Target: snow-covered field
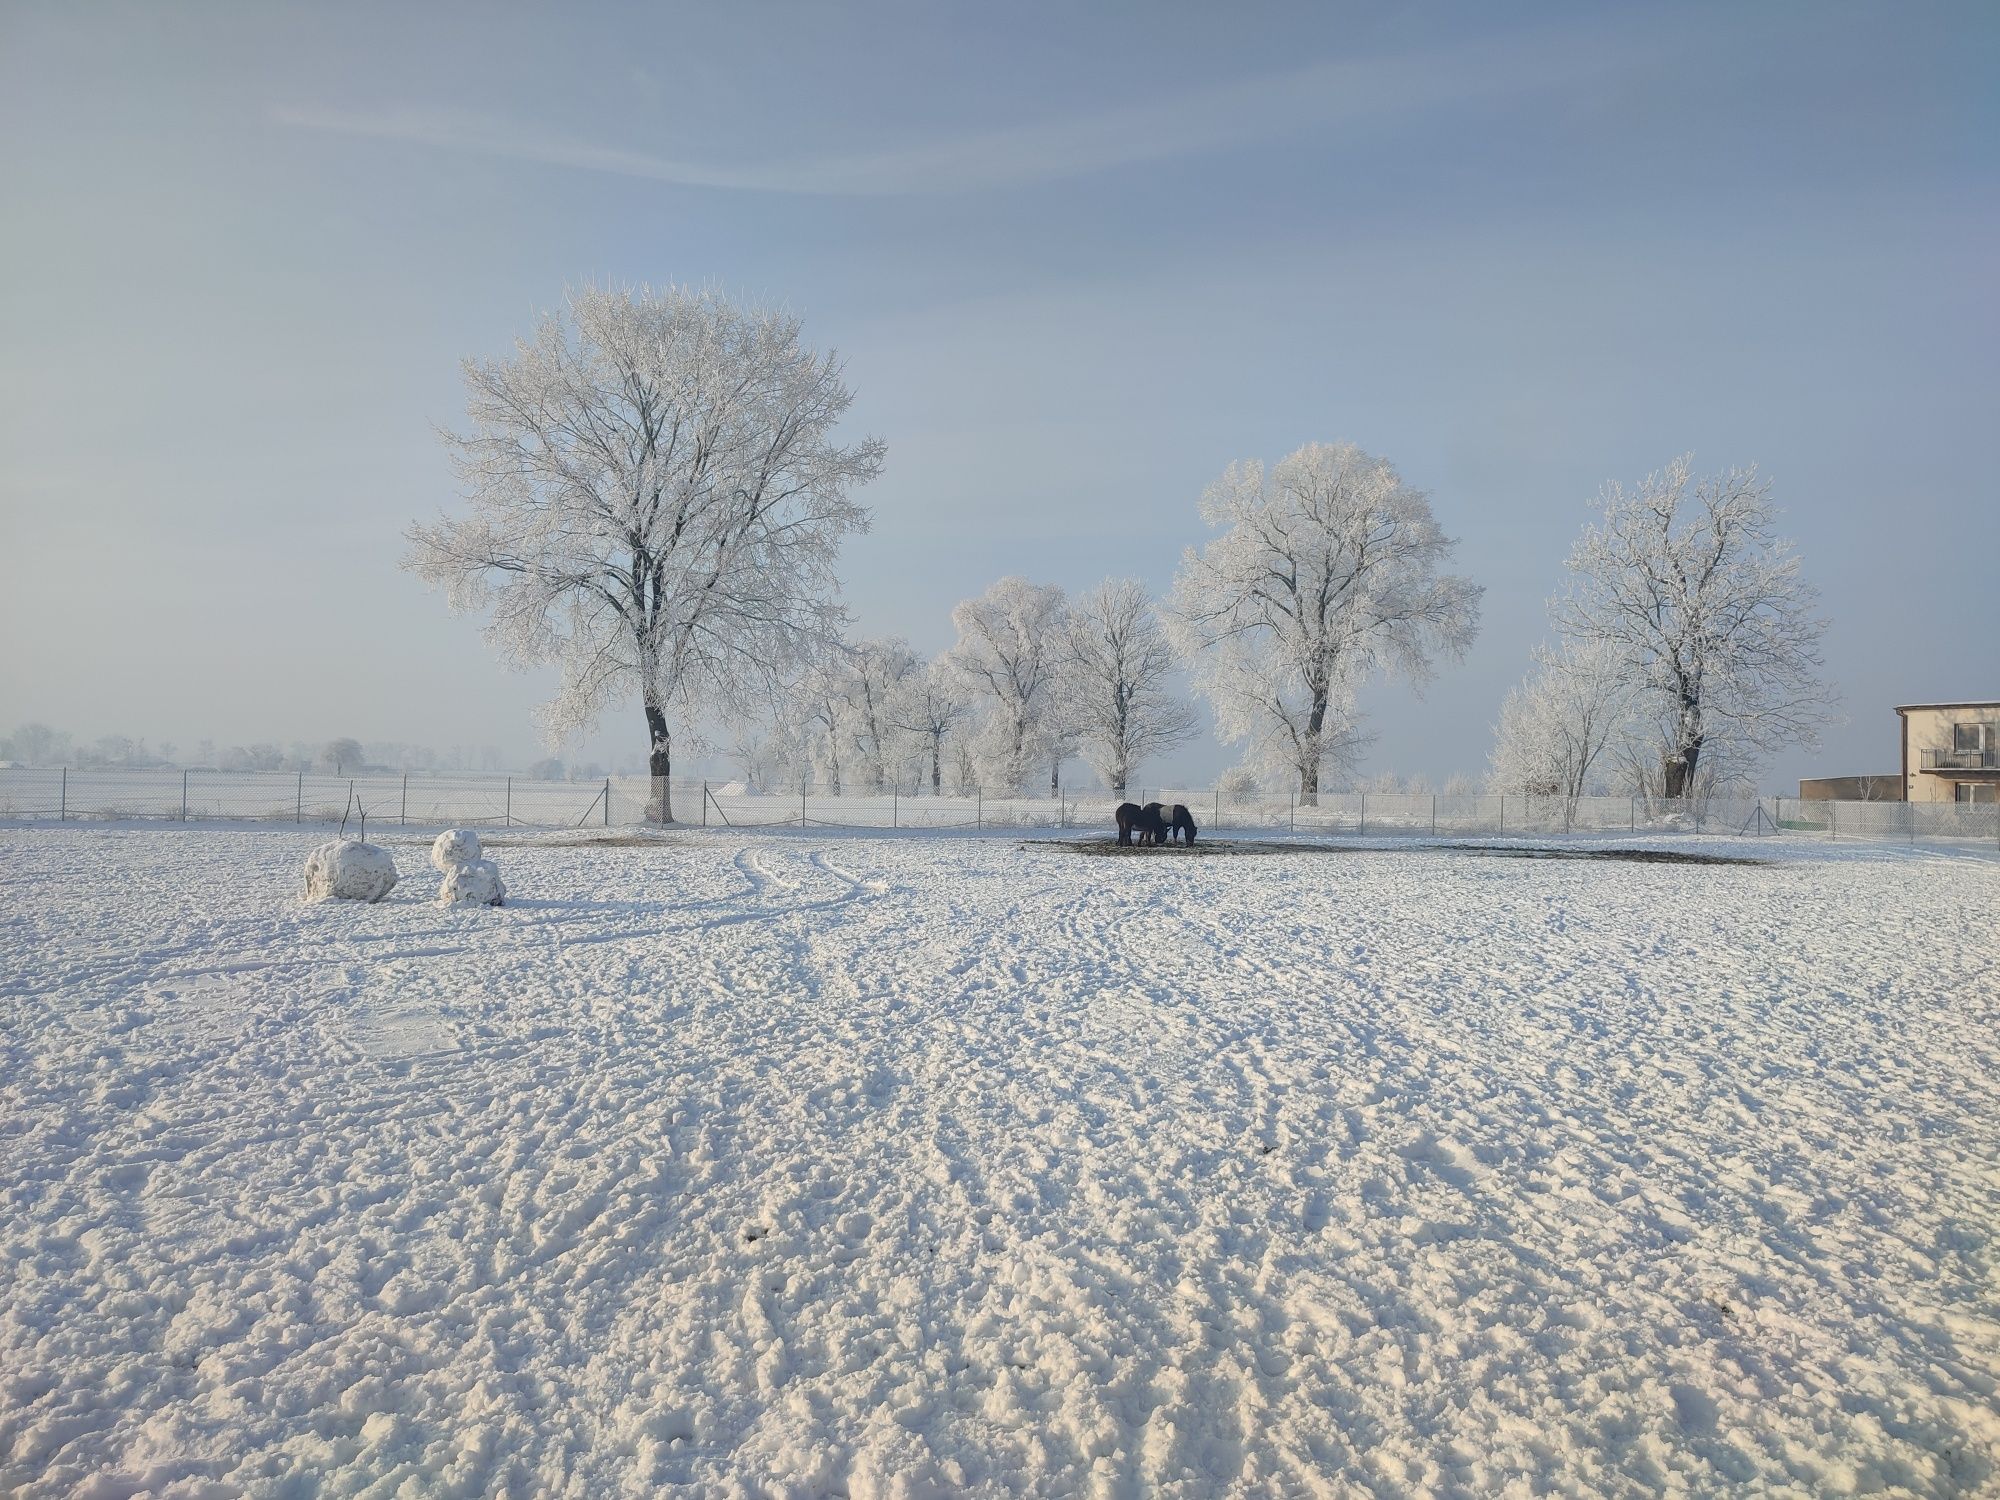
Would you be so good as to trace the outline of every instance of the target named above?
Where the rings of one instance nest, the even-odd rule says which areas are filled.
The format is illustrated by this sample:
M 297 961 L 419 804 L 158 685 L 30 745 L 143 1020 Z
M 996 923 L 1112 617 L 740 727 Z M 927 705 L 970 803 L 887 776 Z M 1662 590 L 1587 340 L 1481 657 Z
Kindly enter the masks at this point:
M 309 832 L 195 829 L 13 830 L 0 853 L 0 1492 L 57 1495 L 789 1494 L 1992 1494 L 2000 1484 L 2000 861 L 1890 849 L 1720 842 L 1699 847 L 1772 859 L 1758 868 L 1524 860 L 1412 848 L 1240 858 L 1095 858 L 1007 838 L 687 833 L 645 847 L 495 839 L 508 907 L 438 911 L 420 841 L 395 846 L 405 882 L 384 906 L 297 902 Z

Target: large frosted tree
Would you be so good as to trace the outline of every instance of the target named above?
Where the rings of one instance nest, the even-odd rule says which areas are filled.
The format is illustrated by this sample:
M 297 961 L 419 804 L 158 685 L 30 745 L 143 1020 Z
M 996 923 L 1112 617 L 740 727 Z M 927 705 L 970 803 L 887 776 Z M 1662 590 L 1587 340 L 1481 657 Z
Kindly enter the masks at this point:
M 834 558 L 845 535 L 867 527 L 867 513 L 849 491 L 878 474 L 884 447 L 874 438 L 843 446 L 832 434 L 851 400 L 836 356 L 804 348 L 795 316 L 735 305 L 717 294 L 674 287 L 633 291 L 589 288 L 575 293 L 505 360 L 465 362 L 470 430 L 450 436 L 467 512 L 411 528 L 408 567 L 443 589 L 455 610 L 491 608 L 488 637 L 516 664 L 559 666 L 562 687 L 543 715 L 552 739 L 575 733 L 636 698 L 644 715 L 653 788 L 648 818 L 671 822 L 672 734 L 708 711 L 739 706 L 753 680 L 801 661 L 839 622 Z
M 1113 792 L 1122 795 L 1138 762 L 1187 740 L 1198 728 L 1197 715 L 1172 692 L 1173 651 L 1144 588 L 1134 579 L 1108 579 L 1074 599 L 1068 612 L 1063 640 L 1063 681 L 1068 719 L 1085 758 Z
M 1390 463 L 1349 444 L 1313 443 L 1296 450 L 1268 471 L 1256 460 L 1233 464 L 1202 497 L 1200 515 L 1219 534 L 1200 551 L 1187 549 L 1173 592 L 1166 624 L 1228 742 L 1247 744 L 1253 758 L 1293 777 L 1303 800 L 1316 801 L 1325 774 L 1349 761 L 1359 740 L 1353 714 L 1353 693 L 1371 673 L 1394 674 L 1419 684 L 1431 675 L 1437 657 L 1460 657 L 1476 633 L 1482 589 L 1464 577 L 1441 572 L 1456 546 L 1434 519 L 1426 494 L 1405 484 Z
M 1816 614 L 1817 592 L 1803 577 L 1797 553 L 1777 536 L 1769 484 L 1752 467 L 1696 479 L 1686 454 L 1630 491 L 1613 482 L 1602 492 L 1600 520 L 1585 530 L 1568 559 L 1572 584 L 1552 605 L 1556 622 L 1570 641 L 1600 644 L 1617 655 L 1659 737 L 1659 791 L 1669 799 L 1692 795 L 1702 786 L 1702 760 L 1723 748 L 1735 759 L 1790 743 L 1812 743 L 1830 708 L 1830 698 L 1819 678 L 1819 642 L 1827 623 Z
M 1071 734 L 1062 700 L 1061 667 L 1067 603 L 1061 590 L 1012 576 L 998 580 L 981 597 L 961 602 L 951 614 L 959 636 L 949 655 L 954 667 L 987 710 L 973 749 L 983 783 L 1008 795 L 1023 789 L 1033 768 L 1050 765 L 1052 786 Z

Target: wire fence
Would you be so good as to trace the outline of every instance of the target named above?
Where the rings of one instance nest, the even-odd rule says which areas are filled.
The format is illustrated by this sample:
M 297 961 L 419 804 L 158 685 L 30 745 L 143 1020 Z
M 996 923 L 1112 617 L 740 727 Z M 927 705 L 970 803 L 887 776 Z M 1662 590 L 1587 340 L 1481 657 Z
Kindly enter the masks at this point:
M 1840 839 L 2000 846 L 2000 805 L 1985 803 L 1838 802 L 1777 797 L 1666 800 L 1637 797 L 1541 797 L 1524 795 L 1329 792 L 1309 801 L 1292 794 L 1231 793 L 1216 789 L 1138 788 L 1119 796 L 1095 791 L 1046 796 L 846 794 L 824 791 L 760 794 L 692 777 L 668 782 L 673 817 L 682 824 L 745 827 L 1110 829 L 1119 800 L 1185 805 L 1204 829 L 1267 833 L 1443 836 L 1660 833 L 1799 835 Z M 95 769 L 76 770 L 0 767 L 0 820 L 251 820 L 305 824 L 504 828 L 622 827 L 646 823 L 654 785 L 647 776 L 559 782 L 492 776 L 376 775 L 345 777 L 297 773 Z

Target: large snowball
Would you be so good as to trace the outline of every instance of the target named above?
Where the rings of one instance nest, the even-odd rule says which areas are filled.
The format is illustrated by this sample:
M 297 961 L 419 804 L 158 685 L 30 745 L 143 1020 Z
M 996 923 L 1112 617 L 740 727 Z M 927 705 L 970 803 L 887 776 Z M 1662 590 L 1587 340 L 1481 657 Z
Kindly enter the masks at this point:
M 477 858 L 447 868 L 439 890 L 438 905 L 503 905 L 505 890 L 496 866 L 491 860 Z
M 309 854 L 304 873 L 306 899 L 311 900 L 339 899 L 378 902 L 397 884 L 399 878 L 389 851 L 357 841 L 343 840 L 322 844 Z
M 447 873 L 456 867 L 481 858 L 481 846 L 477 833 L 468 829 L 452 829 L 439 834 L 433 844 L 430 858 L 434 868 Z

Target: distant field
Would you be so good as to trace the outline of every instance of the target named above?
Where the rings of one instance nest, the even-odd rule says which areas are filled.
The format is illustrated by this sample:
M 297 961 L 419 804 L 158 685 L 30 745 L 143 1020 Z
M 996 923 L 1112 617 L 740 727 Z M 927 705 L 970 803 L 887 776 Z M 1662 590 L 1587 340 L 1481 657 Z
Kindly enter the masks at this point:
M 1348 859 L 1261 845 L 1258 858 L 1098 857 L 1009 837 L 728 831 L 495 838 L 510 905 L 439 911 L 421 842 L 392 843 L 405 883 L 379 907 L 297 903 L 308 832 L 188 828 L 0 830 L 0 1492 L 39 1495 L 653 1493 L 1033 1495 L 1991 1493 L 2000 1482 L 2000 939 L 2000 860 L 1857 845 L 1668 837 L 1646 847 L 1758 864 L 1485 857 L 1409 844 Z

